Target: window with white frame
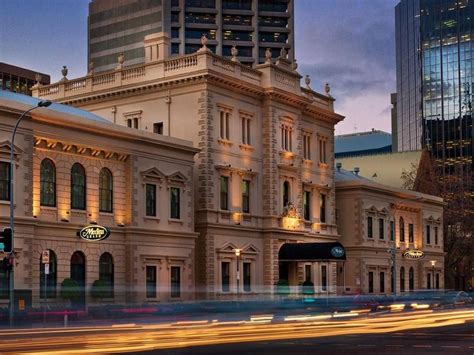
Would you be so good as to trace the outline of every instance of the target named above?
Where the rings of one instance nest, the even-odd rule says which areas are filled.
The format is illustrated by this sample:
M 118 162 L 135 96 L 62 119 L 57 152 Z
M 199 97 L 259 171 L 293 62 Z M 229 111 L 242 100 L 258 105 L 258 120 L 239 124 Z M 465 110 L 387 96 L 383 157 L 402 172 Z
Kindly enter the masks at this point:
M 303 158 L 306 160 L 311 160 L 311 133 L 309 132 L 303 132 Z

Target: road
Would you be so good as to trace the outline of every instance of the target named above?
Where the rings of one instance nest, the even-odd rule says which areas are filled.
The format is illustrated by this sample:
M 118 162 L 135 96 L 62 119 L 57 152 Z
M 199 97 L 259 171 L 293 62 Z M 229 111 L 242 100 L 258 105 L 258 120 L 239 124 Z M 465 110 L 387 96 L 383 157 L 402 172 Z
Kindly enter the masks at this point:
M 474 354 L 474 322 L 462 325 L 450 326 L 431 329 L 420 329 L 394 333 L 365 335 L 354 335 L 330 337 L 324 337 L 290 340 L 266 341 L 226 345 L 196 347 L 175 350 L 142 352 L 139 354 L 195 355 L 220 354 L 243 354 L 247 355 L 282 354 L 349 354 L 353 355 L 380 354 L 431 354 L 435 353 L 442 354 Z
M 461 353 L 474 354 L 474 308 L 469 308 L 440 310 L 424 309 L 409 311 L 388 311 L 375 314 L 363 310 L 339 313 L 295 315 L 276 320 L 270 315 L 255 315 L 246 320 L 234 321 L 203 320 L 150 324 L 120 324 L 105 326 L 87 326 L 72 328 L 41 328 L 4 330 L 0 331 L 0 347 L 2 354 L 17 353 L 75 354 L 144 353 L 187 354 L 242 354 L 283 353 L 297 354 L 316 353 L 325 354 L 349 352 L 354 353 L 387 353 L 428 352 Z

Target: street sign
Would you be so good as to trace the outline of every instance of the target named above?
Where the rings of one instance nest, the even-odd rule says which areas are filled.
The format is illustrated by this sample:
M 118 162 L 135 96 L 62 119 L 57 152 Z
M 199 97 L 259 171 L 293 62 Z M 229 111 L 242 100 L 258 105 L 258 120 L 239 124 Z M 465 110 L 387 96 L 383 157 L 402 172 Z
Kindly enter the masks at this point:
M 43 250 L 42 253 L 42 257 L 41 259 L 43 264 L 49 264 L 50 260 L 50 251 L 48 250 Z
M 2 242 L 0 242 L 0 251 L 2 251 L 3 252 L 5 248 L 5 244 Z
M 50 267 L 49 263 L 47 263 L 44 265 L 44 269 L 45 275 L 49 275 L 50 271 L 49 265 Z

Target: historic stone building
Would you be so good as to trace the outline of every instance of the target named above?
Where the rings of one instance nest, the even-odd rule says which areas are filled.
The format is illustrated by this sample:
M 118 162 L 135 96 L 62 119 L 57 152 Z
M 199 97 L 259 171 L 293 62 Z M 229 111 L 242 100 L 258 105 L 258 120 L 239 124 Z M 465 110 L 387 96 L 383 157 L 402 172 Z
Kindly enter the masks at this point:
M 393 292 L 396 284 L 396 290 L 400 293 L 423 289 L 439 289 L 444 287 L 443 214 L 443 202 L 441 198 L 395 187 L 380 184 L 358 175 L 358 172 L 351 172 L 338 167 L 336 174 L 336 198 L 338 221 L 338 229 L 341 234 L 341 241 L 346 249 L 347 257 L 344 279 L 344 288 L 347 293 L 385 294 Z M 392 253 L 396 249 L 396 274 L 392 268 Z
M 63 80 L 48 86 L 41 86 L 34 91 L 34 96 L 46 98 L 88 110 L 118 124 L 146 131 L 191 140 L 200 151 L 195 159 L 195 228 L 199 235 L 196 252 L 196 271 L 197 291 L 212 297 L 235 293 L 271 292 L 278 279 L 287 280 L 292 287 L 311 279 L 317 292 L 335 293 L 339 276 L 337 262 L 345 257 L 336 228 L 334 172 L 334 125 L 344 118 L 335 113 L 329 85 L 321 95 L 310 88 L 310 78 L 305 79 L 306 87 L 302 88 L 295 62 L 288 60 L 284 49 L 275 62 L 269 49 L 266 53 L 266 63 L 250 68 L 238 62 L 238 49 L 234 48 L 232 60 L 217 56 L 208 49 L 206 37 L 202 39 L 202 48 L 195 53 L 176 58 L 169 58 L 169 39 L 165 33 L 145 37 L 145 65 L 123 67 L 124 58 L 119 55 L 116 70 L 97 74 L 92 71 L 85 77 L 72 80 Z M 316 247 L 327 252 L 308 258 L 295 244 L 306 243 L 304 247 Z
M 23 120 L 15 140 L 15 239 L 15 290 L 32 290 L 33 305 L 46 299 L 56 304 L 60 296 L 61 282 L 69 277 L 74 280 L 83 288 L 78 303 L 91 302 L 91 287 L 97 279 L 105 285 L 107 302 L 185 300 L 193 297 L 194 277 L 194 253 L 195 249 L 193 175 L 194 156 L 197 151 L 190 142 L 115 125 L 104 119 L 88 112 L 64 105 L 54 104 L 47 108 L 38 108 Z M 9 158 L 13 127 L 20 113 L 38 104 L 37 99 L 0 90 L 0 227 L 9 226 Z M 7 273 L 1 269 L 1 298 L 7 298 Z M 49 250 L 49 273 L 45 272 L 45 265 L 40 261 L 44 250 Z M 111 234 L 105 239 L 97 238 L 101 233 Z

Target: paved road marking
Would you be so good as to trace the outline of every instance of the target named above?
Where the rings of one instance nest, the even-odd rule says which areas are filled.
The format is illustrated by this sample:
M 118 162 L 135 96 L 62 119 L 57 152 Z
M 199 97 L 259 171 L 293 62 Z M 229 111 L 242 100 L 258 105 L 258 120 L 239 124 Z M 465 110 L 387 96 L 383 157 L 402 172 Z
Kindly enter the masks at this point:
M 446 346 L 440 346 L 443 348 L 460 348 L 460 346 L 448 345 L 444 345 Z
M 414 348 L 430 348 L 433 346 L 429 345 L 413 345 Z
M 391 347 L 402 347 L 405 345 L 392 344 L 394 345 L 390 344 L 388 344 L 384 346 Z
M 371 344 L 359 344 L 356 346 L 363 347 L 374 347 L 377 345 Z

